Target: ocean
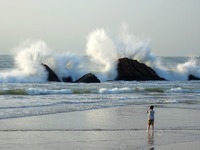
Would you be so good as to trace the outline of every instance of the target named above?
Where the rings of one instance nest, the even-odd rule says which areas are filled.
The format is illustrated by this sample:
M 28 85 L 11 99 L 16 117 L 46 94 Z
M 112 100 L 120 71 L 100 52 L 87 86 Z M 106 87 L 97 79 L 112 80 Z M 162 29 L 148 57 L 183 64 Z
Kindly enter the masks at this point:
M 147 106 L 152 104 L 158 107 L 181 107 L 195 109 L 200 109 L 200 81 L 194 80 L 188 82 L 188 76 L 191 75 L 200 78 L 200 56 L 186 57 L 159 57 L 153 54 L 149 46 L 149 41 L 138 41 L 131 35 L 124 33 L 115 39 L 103 30 L 96 30 L 88 36 L 85 53 L 81 54 L 73 53 L 70 51 L 59 53 L 50 49 L 44 41 L 38 41 L 24 44 L 14 48 L 14 55 L 0 55 L 0 119 L 17 118 L 31 116 L 44 115 L 67 112 L 88 110 L 130 105 L 142 105 Z M 166 79 L 166 81 L 113 81 L 117 76 L 117 59 L 125 57 L 136 60 L 150 67 L 161 77 Z M 81 83 L 47 82 L 48 75 L 41 63 L 47 64 L 58 76 L 61 81 L 63 77 L 71 77 L 74 82 L 87 73 L 93 73 L 102 83 L 89 83 L 91 84 Z
M 103 81 L 100 83 L 75 83 L 53 82 L 48 82 L 47 80 L 39 79 L 34 79 L 40 77 L 38 72 L 33 78 L 33 75 L 22 71 L 16 71 L 17 67 L 15 61 L 15 55 L 1 55 L 0 58 L 0 110 L 0 119 L 18 118 L 22 117 L 44 115 L 67 112 L 88 110 L 130 105 L 154 105 L 158 107 L 182 107 L 194 109 L 200 109 L 200 81 L 175 80 L 159 81 Z M 168 66 L 172 70 L 172 66 L 176 66 L 182 64 L 186 64 L 190 58 L 182 57 L 158 57 L 166 68 Z

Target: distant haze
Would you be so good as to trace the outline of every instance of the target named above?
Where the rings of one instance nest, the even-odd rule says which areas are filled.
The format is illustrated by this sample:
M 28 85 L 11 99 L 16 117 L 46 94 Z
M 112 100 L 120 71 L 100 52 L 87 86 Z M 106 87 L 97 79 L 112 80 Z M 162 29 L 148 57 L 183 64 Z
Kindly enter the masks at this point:
M 198 0 L 0 0 L 0 54 L 7 54 L 12 53 L 12 49 L 27 40 L 41 40 L 47 43 L 51 50 L 61 52 L 70 51 L 84 53 L 86 48 L 87 37 L 93 30 L 102 28 L 110 32 L 113 36 L 117 36 L 120 29 L 123 24 L 127 24 L 130 33 L 143 40 L 150 40 L 150 46 L 153 53 L 159 56 L 200 56 L 200 1 Z

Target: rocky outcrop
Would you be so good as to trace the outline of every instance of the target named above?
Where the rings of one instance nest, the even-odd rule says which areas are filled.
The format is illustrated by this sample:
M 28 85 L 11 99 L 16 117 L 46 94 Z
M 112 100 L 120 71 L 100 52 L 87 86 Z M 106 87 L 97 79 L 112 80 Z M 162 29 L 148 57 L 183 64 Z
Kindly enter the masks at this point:
M 53 70 L 46 65 L 47 64 L 42 64 L 45 68 L 48 73 L 48 81 L 51 81 L 60 82 L 59 78 L 58 77 Z
M 94 74 L 90 73 L 86 74 L 74 82 L 81 83 L 100 83 L 100 81 Z M 43 65 L 48 73 L 48 81 L 50 81 L 61 82 L 57 75 L 55 73 L 50 67 L 45 64 L 42 64 L 42 67 Z M 63 77 L 62 80 L 64 82 L 73 82 L 72 78 L 70 76 L 68 77 Z
M 95 74 L 89 73 L 83 76 L 74 82 L 81 83 L 100 83 L 100 80 L 94 75 Z
M 134 60 L 126 58 L 123 58 L 118 60 L 118 65 L 117 72 L 118 70 L 118 75 L 116 79 L 117 80 L 123 80 L 130 81 L 134 80 L 139 81 L 156 80 L 166 80 L 164 79 L 159 77 L 154 70 L 142 63 L 140 63 L 136 60 Z
M 121 80 L 130 81 L 134 80 L 138 81 L 157 80 L 166 80 L 164 79 L 159 77 L 154 70 L 142 63 L 140 63 L 136 60 L 134 60 L 126 58 L 123 58 L 118 60 L 118 68 L 117 66 L 118 75 L 116 79 L 114 80 Z M 94 74 L 90 73 L 86 74 L 74 82 L 79 83 L 100 83 L 100 81 Z M 48 81 L 62 82 L 60 80 L 53 70 L 45 64 L 41 64 L 44 66 L 48 73 Z M 70 76 L 68 77 L 63 77 L 62 80 L 64 82 L 73 82 L 72 78 Z M 198 78 L 192 75 L 190 75 L 188 80 L 200 80 L 200 78 Z
M 113 80 L 118 80 L 133 81 L 131 80 L 140 81 L 146 81 L 151 80 L 149 81 L 159 80 L 164 81 L 165 79 L 158 76 L 154 70 L 144 64 L 137 61 L 138 60 L 134 60 L 127 58 L 122 58 L 118 60 L 117 69 L 118 75 L 116 79 Z M 69 77 L 62 77 L 61 81 L 55 73 L 50 67 L 45 64 L 42 64 L 48 73 L 48 81 L 61 82 L 62 79 L 62 83 L 63 82 L 73 82 L 73 81 L 72 77 L 68 76 Z M 100 83 L 100 81 L 94 74 L 90 73 L 86 74 L 74 82 L 79 83 Z M 197 77 L 191 74 L 188 76 L 188 80 L 200 80 L 200 77 Z
M 200 80 L 200 78 L 193 75 L 189 75 L 188 78 L 188 80 Z

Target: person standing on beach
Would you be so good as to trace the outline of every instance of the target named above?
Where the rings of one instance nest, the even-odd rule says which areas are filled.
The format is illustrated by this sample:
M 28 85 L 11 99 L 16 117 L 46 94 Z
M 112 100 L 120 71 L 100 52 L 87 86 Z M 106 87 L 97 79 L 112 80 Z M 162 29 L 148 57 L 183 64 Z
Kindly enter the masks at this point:
M 148 112 L 147 110 L 148 117 L 148 121 L 147 130 L 149 133 L 150 127 L 151 125 L 152 127 L 152 131 L 154 131 L 154 117 L 155 111 L 153 110 L 154 108 L 155 107 L 151 105 L 149 108 Z

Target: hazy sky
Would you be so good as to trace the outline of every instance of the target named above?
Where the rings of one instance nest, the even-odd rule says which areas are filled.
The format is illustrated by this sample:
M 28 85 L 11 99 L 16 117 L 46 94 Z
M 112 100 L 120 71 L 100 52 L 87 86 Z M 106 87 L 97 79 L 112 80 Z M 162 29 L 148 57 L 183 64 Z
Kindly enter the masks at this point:
M 9 53 L 12 49 L 28 39 L 33 41 L 38 40 L 44 40 L 50 48 L 55 51 L 84 51 L 86 46 L 86 37 L 92 31 L 98 28 L 104 28 L 114 34 L 117 34 L 123 22 L 129 24 L 129 32 L 143 39 L 151 39 L 150 47 L 155 55 L 164 56 L 183 56 L 200 55 L 200 0 L 0 0 L 0 53 Z

